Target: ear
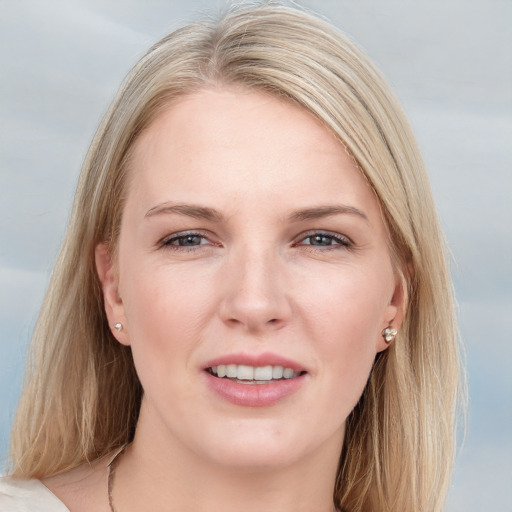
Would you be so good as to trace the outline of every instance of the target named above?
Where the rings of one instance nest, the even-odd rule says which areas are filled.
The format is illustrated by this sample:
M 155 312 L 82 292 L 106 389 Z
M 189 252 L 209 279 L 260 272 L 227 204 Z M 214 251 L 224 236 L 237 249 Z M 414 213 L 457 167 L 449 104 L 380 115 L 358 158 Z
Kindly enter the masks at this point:
M 403 321 L 407 304 L 407 295 L 406 288 L 407 284 L 406 279 L 399 275 L 395 276 L 395 287 L 390 301 L 385 310 L 381 327 L 379 334 L 378 332 L 377 353 L 386 350 L 392 343 L 387 343 L 382 335 L 382 332 L 385 328 L 390 327 L 399 331 Z
M 125 345 L 130 345 L 125 314 L 122 299 L 119 293 L 119 278 L 109 250 L 106 244 L 103 243 L 96 246 L 95 253 L 95 258 L 96 268 L 103 292 L 104 305 L 109 325 L 114 337 L 121 343 Z M 122 324 L 123 328 L 119 330 L 113 326 L 118 323 Z

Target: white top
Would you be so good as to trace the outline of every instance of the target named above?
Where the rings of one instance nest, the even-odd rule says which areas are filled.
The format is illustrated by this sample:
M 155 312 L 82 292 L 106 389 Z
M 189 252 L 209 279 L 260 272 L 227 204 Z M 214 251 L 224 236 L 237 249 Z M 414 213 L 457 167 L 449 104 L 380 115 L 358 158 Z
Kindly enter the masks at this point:
M 0 477 L 0 512 L 71 512 L 40 480 L 34 479 L 26 479 L 6 477 Z

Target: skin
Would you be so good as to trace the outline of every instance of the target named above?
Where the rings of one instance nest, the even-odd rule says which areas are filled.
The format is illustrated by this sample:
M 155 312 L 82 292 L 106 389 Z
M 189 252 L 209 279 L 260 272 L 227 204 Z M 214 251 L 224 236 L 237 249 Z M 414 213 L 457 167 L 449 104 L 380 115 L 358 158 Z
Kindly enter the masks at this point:
M 182 98 L 158 116 L 136 142 L 116 261 L 112 261 L 104 244 L 97 247 L 96 256 L 109 324 L 123 323 L 122 331 L 113 331 L 119 342 L 131 346 L 137 371 L 145 391 L 135 440 L 121 457 L 116 474 L 114 498 L 118 512 L 141 510 L 180 511 L 331 511 L 335 476 L 346 420 L 361 395 L 377 353 L 388 348 L 380 333 L 386 326 L 400 327 L 403 294 L 392 266 L 388 246 L 388 235 L 375 197 L 344 148 L 327 129 L 306 112 L 289 103 L 261 93 L 217 87 Z M 296 361 L 305 373 L 299 390 L 268 407 L 249 407 L 233 404 L 212 391 L 205 379 L 205 365 L 208 360 L 231 353 L 257 354 L 270 352 Z M 74 510 L 82 510 L 70 491 L 70 475 L 57 482 L 45 482 Z M 198 210 L 167 208 L 178 204 L 213 209 L 219 214 L 213 218 L 198 218 Z M 90 470 L 100 484 L 106 500 L 104 464 Z

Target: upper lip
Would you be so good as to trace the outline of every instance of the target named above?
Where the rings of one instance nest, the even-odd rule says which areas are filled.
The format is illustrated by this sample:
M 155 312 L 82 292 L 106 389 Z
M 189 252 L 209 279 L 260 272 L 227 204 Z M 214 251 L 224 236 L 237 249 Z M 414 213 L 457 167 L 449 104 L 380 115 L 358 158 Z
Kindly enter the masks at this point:
M 208 361 L 205 366 L 205 370 L 212 367 L 221 365 L 236 364 L 256 367 L 273 366 L 281 366 L 285 368 L 290 368 L 298 372 L 302 372 L 306 370 L 301 364 L 291 359 L 275 354 L 268 352 L 257 354 L 250 354 L 241 352 L 239 353 L 233 353 L 220 356 Z

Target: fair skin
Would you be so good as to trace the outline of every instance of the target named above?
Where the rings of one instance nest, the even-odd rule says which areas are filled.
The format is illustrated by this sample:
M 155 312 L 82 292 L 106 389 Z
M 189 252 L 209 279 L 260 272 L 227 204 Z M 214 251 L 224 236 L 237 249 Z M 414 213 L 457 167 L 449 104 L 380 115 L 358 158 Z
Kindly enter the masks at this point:
M 331 512 L 336 470 L 344 436 L 345 420 L 361 395 L 377 353 L 388 348 L 380 333 L 387 325 L 400 325 L 403 295 L 390 260 L 387 232 L 375 197 L 342 145 L 315 118 L 292 104 L 261 93 L 221 88 L 200 91 L 182 99 L 160 114 L 136 142 L 115 262 L 103 244 L 97 247 L 96 259 L 110 325 L 121 322 L 124 329 L 113 332 L 120 343 L 131 346 L 144 395 L 135 439 L 119 460 L 113 495 L 118 512 L 145 510 L 174 511 Z M 73 510 L 107 510 L 104 463 L 76 470 L 75 476 L 45 482 Z M 289 368 L 288 377 L 222 377 L 221 367 L 230 364 L 253 368 Z

